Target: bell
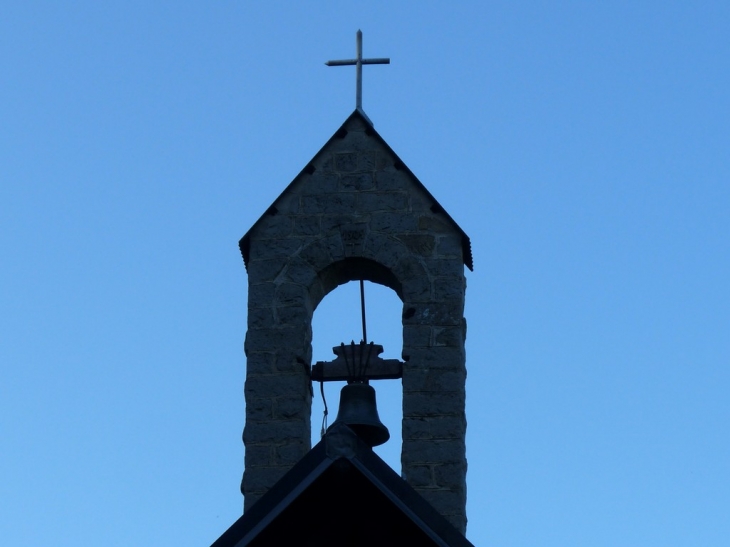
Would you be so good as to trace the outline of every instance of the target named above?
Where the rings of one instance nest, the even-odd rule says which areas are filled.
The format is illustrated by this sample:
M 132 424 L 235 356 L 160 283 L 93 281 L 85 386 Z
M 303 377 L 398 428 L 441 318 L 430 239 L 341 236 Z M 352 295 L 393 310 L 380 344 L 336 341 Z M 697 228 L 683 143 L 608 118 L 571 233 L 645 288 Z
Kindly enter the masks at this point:
M 377 410 L 375 392 L 374 388 L 364 383 L 353 383 L 344 386 L 341 391 L 338 413 L 337 417 L 330 428 L 339 423 L 343 423 L 349 427 L 367 444 L 372 447 L 385 443 L 390 437 L 387 427 L 380 421 Z

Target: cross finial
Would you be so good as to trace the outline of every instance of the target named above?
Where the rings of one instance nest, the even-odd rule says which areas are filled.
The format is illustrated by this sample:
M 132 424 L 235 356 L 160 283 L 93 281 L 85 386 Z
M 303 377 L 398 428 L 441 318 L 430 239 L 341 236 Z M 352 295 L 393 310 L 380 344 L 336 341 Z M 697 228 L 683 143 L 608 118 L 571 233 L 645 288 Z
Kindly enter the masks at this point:
M 357 46 L 356 53 L 357 57 L 355 59 L 326 61 L 326 66 L 343 66 L 356 65 L 356 108 L 362 111 L 362 65 L 367 64 L 390 64 L 390 58 L 384 58 L 362 59 L 362 32 L 358 29 L 356 41 Z

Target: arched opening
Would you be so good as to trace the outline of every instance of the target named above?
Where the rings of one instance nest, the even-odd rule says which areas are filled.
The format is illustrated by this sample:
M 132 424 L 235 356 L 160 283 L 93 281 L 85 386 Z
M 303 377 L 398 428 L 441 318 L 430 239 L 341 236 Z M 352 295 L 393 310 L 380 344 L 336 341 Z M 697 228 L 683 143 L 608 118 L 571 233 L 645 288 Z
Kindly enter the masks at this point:
M 362 330 L 359 281 L 350 281 L 330 292 L 317 306 L 312 321 L 312 362 L 329 361 L 335 358 L 332 348 L 342 343 L 359 342 L 362 338 Z M 368 341 L 384 346 L 384 351 L 381 357 L 385 359 L 401 359 L 402 347 L 402 302 L 396 293 L 388 287 L 367 281 L 364 283 L 367 333 Z M 391 438 L 386 444 L 374 448 L 375 452 L 389 464 L 396 472 L 400 472 L 402 409 L 402 385 L 400 380 L 375 380 L 370 383 L 375 388 L 380 419 L 390 431 Z M 312 446 L 320 440 L 324 407 L 319 383 L 315 381 L 312 405 Z M 329 413 L 328 424 L 332 423 L 336 418 L 339 402 L 340 391 L 345 382 L 325 382 L 323 388 Z

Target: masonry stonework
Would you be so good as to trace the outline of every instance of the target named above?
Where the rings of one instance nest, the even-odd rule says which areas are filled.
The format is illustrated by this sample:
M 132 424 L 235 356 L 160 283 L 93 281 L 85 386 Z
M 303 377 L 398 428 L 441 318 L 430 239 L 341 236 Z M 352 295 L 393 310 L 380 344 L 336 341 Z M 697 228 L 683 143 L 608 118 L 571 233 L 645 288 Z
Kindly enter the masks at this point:
M 466 323 L 463 315 L 466 284 L 463 265 L 472 266 L 468 238 L 382 139 L 360 111 L 355 111 L 340 129 L 240 241 L 248 273 L 248 327 L 245 344 L 247 371 L 245 387 L 246 421 L 243 437 L 245 445 L 245 469 L 242 484 L 246 510 L 310 449 L 312 315 L 320 301 L 337 286 L 360 278 L 391 287 L 403 301 L 403 410 L 402 477 L 463 533 L 466 527 L 465 386 L 465 351 Z

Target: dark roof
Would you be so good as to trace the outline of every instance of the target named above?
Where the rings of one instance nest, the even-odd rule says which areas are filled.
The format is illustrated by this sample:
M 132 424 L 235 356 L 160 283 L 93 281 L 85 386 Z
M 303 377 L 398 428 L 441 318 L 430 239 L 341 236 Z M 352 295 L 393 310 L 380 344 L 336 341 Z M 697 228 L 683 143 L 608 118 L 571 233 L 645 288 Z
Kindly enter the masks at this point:
M 346 545 L 370 545 L 449 546 L 474 547 L 471 543 L 397 474 L 346 426 L 338 424 L 255 504 L 213 543 L 211 547 L 234 547 L 276 545 L 316 545 L 322 547 Z
M 359 118 L 369 125 L 371 129 L 367 134 L 377 140 L 394 156 L 400 168 L 410 175 L 415 183 L 429 198 L 432 202 L 431 211 L 443 215 L 453 227 L 461 236 L 464 260 L 464 264 L 473 272 L 473 263 L 470 239 L 466 234 L 413 173 L 398 156 L 374 128 L 372 123 L 362 110 L 356 109 L 313 158 L 313 160 L 321 153 L 345 130 L 345 126 L 354 118 Z M 274 210 L 279 199 L 296 180 L 305 173 L 310 172 L 311 161 L 285 189 L 266 211 L 239 241 L 239 246 L 246 266 L 248 265 L 249 255 L 249 242 L 250 234 L 262 219 L 269 211 Z

